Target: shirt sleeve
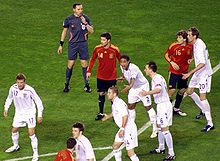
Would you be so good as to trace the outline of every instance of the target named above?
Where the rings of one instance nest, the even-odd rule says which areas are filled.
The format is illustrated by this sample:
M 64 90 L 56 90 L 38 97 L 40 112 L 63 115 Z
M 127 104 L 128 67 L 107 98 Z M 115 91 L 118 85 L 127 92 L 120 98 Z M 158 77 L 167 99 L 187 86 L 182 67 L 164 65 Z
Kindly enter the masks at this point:
M 92 57 L 90 60 L 89 65 L 87 71 L 87 72 L 91 73 L 92 69 L 93 66 L 97 58 L 97 49 L 95 48 L 93 52 Z
M 160 77 L 156 77 L 153 81 L 154 87 L 154 89 L 162 89 L 162 81 Z
M 89 140 L 87 139 L 85 148 L 86 158 L 87 159 L 93 159 L 91 158 L 95 159 L 94 152 L 91 144 Z
M 121 107 L 118 108 L 122 116 L 122 117 L 128 115 L 128 110 L 126 109 L 128 109 L 126 104 L 122 101 L 120 101 L 118 105 Z
M 204 48 L 202 44 L 198 44 L 196 47 L 196 54 L 197 58 L 199 61 L 197 62 L 204 64 L 206 63 L 206 59 L 204 54 L 207 53 L 203 51 Z
M 92 26 L 92 24 L 88 16 L 84 15 L 85 18 L 87 23 L 91 26 Z
M 9 92 L 9 93 L 5 102 L 4 109 L 4 110 L 8 110 L 13 100 L 13 89 L 12 88 L 14 87 L 10 87 Z
M 69 28 L 69 22 L 68 18 L 66 18 L 63 23 L 63 27 L 65 28 Z
M 31 96 L 35 102 L 37 106 L 38 112 L 38 117 L 42 117 L 43 112 L 44 108 L 42 102 L 40 98 L 34 89 L 32 87 L 31 92 Z
M 136 78 L 138 74 L 139 70 L 139 69 L 136 65 L 131 71 L 131 78 L 137 79 Z

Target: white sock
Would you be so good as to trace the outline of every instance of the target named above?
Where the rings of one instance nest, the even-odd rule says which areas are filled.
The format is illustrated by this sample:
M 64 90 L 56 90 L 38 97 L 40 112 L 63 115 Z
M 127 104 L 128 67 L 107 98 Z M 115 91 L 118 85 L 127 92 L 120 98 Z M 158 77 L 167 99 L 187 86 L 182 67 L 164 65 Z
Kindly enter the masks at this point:
M 156 121 L 156 113 L 154 109 L 152 107 L 151 109 L 147 111 L 149 115 L 150 120 L 153 127 L 153 131 L 156 131 L 157 130 Z
M 31 139 L 31 143 L 34 155 L 38 155 L 38 140 L 35 134 L 31 136 L 28 137 Z
M 164 150 L 165 149 L 164 144 L 164 139 L 165 139 L 163 134 L 160 127 L 159 129 L 158 127 L 158 139 L 159 145 L 158 149 L 160 150 Z
M 211 110 L 208 100 L 207 99 L 200 102 L 202 103 L 205 113 L 205 116 L 208 123 L 208 125 L 213 126 L 213 124 L 211 114 Z
M 129 116 L 135 121 L 136 117 L 136 113 L 135 109 L 128 109 Z
M 173 141 L 172 136 L 169 130 L 168 131 L 164 131 L 162 132 L 164 136 L 166 142 L 166 146 L 167 145 L 169 150 L 168 153 L 168 154 L 173 155 L 174 155 L 173 145 Z
M 117 149 L 118 150 L 113 150 L 115 159 L 117 161 L 122 161 L 121 155 L 122 157 L 122 151 Z
M 189 95 L 193 100 L 195 103 L 202 111 L 204 114 L 204 111 L 203 106 L 199 97 L 194 91 L 191 95 Z
M 12 133 L 12 137 L 11 135 L 12 141 L 14 146 L 18 146 L 19 134 L 19 132 L 15 132 L 17 133 Z
M 139 161 L 139 159 L 135 153 L 134 155 L 129 158 L 133 161 Z

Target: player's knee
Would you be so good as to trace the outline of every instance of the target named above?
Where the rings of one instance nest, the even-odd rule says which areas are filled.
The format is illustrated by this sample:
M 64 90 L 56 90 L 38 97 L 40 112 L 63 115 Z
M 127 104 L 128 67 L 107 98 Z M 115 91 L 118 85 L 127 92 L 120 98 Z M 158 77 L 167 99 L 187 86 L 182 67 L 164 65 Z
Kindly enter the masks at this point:
M 186 93 L 188 94 L 186 95 L 191 95 L 194 91 L 194 89 L 192 88 L 187 88 Z
M 129 104 L 128 102 L 128 109 L 132 109 L 130 110 L 135 109 L 136 105 L 135 103 L 133 104 Z
M 13 133 L 17 133 L 19 129 L 20 128 L 17 128 L 13 127 L 11 131 Z
M 132 149 L 128 150 L 127 153 L 128 157 L 133 157 L 131 156 L 135 155 L 134 150 Z
M 28 132 L 29 136 L 31 136 L 35 135 L 35 131 L 32 127 L 32 129 L 29 129 Z

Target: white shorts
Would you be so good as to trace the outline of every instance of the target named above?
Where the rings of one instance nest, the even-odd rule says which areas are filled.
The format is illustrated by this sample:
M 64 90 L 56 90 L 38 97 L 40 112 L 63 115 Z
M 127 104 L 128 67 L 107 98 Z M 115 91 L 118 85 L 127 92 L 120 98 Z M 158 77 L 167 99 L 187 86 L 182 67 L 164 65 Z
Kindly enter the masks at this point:
M 17 115 L 15 114 L 13 121 L 13 122 L 12 126 L 15 127 L 26 127 L 24 126 L 28 125 L 28 128 L 34 128 L 36 125 L 36 117 L 35 113 L 34 115 L 21 115 L 17 114 Z
M 151 104 L 151 97 L 150 95 L 142 96 L 144 97 L 139 96 L 139 94 L 142 90 L 149 91 L 149 86 L 150 85 L 146 84 L 138 88 L 132 88 L 129 90 L 128 97 L 128 103 L 131 104 L 136 103 L 140 101 L 142 101 L 145 107 L 148 106 L 152 105 Z
M 199 77 L 194 74 L 193 75 L 189 83 L 189 88 L 198 88 L 200 93 L 209 93 L 211 89 L 211 76 L 206 75 L 204 76 L 199 75 Z
M 172 105 L 170 101 L 168 101 L 163 103 L 157 104 L 156 109 L 157 107 L 157 124 L 158 124 L 163 128 L 169 126 L 173 125 L 172 124 L 172 120 L 173 114 Z
M 118 142 L 124 142 L 125 144 L 126 150 L 134 149 L 134 148 L 138 146 L 138 142 L 137 127 L 135 123 L 134 125 L 130 126 L 131 125 L 127 125 L 124 132 L 124 137 L 122 137 L 120 138 L 118 134 L 120 130 L 116 133 L 115 138 L 115 140 L 113 141 Z

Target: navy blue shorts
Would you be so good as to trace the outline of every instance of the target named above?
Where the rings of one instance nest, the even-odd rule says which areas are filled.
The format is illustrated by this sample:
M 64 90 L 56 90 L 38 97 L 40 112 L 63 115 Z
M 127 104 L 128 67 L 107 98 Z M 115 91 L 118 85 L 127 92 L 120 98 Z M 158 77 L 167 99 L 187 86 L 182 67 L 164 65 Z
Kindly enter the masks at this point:
M 97 91 L 100 92 L 104 92 L 108 91 L 109 88 L 116 85 L 116 80 L 106 80 L 98 79 L 97 77 Z
M 88 42 L 86 41 L 82 42 L 79 42 L 71 44 L 68 44 L 68 60 L 76 60 L 77 58 L 77 53 L 79 53 L 79 56 L 80 60 L 88 60 L 89 58 L 88 46 Z
M 182 79 L 182 75 L 179 75 L 171 73 L 170 75 L 169 82 L 169 89 L 176 89 L 177 86 L 177 89 L 187 88 L 188 87 L 187 83 L 188 79 L 184 80 Z

